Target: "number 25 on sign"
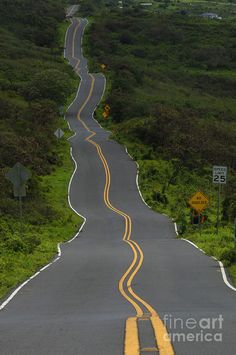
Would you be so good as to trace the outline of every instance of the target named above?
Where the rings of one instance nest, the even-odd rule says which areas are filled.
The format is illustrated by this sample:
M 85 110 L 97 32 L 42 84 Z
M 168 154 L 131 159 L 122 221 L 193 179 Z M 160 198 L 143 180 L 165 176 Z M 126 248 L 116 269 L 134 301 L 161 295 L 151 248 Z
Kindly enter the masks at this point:
M 213 183 L 216 184 L 226 184 L 227 174 L 227 167 L 223 166 L 213 166 Z
M 221 185 L 222 185 L 226 184 L 227 180 L 227 167 L 225 166 L 213 166 L 213 184 L 218 184 L 218 194 L 217 213 L 217 235 L 219 231 L 220 217 L 220 195 Z

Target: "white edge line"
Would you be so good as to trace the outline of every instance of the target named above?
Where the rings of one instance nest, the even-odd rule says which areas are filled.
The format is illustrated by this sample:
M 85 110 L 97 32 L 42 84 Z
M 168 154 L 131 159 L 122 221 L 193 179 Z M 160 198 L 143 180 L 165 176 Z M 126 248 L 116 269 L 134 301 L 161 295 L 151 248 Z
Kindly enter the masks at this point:
M 86 18 L 85 21 L 85 25 L 82 30 L 80 41 L 80 48 L 83 59 L 85 59 L 86 61 L 87 64 L 87 59 L 83 56 L 83 40 L 85 29 L 89 23 L 89 22 Z M 83 20 L 81 19 L 83 18 L 79 18 L 79 21 Z M 87 68 L 87 65 L 86 66 Z
M 137 166 L 136 179 L 136 185 L 140 196 L 144 204 L 150 209 L 151 209 L 151 206 L 147 204 L 147 203 L 143 197 L 143 196 L 140 189 L 139 184 L 139 165 L 137 161 L 135 161 Z M 126 146 L 125 149 L 127 150 Z
M 69 25 L 68 25 L 65 36 L 64 45 L 64 59 L 68 59 L 66 57 L 66 45 L 68 34 L 68 30 L 69 32 L 70 27 L 72 27 L 73 23 L 74 22 L 70 19 L 71 24 Z
M 177 236 L 179 235 L 178 231 L 177 224 L 178 223 L 174 222 L 175 231 Z
M 146 202 L 144 199 L 139 186 L 139 165 L 137 161 L 135 161 L 128 151 L 127 147 L 124 145 L 125 150 L 128 156 L 135 162 L 137 166 L 136 181 L 137 188 L 140 196 L 144 204 L 150 209 L 152 209 Z M 224 283 L 231 289 L 236 292 L 236 288 L 231 285 L 227 278 L 226 274 L 225 269 L 222 262 L 215 258 L 216 257 L 210 256 L 216 261 L 217 261 L 220 267 L 221 272 Z M 206 254 L 204 251 L 195 244 L 192 242 L 184 238 L 182 238 L 180 239 L 189 243 L 203 253 Z M 177 226 L 176 222 L 174 222 L 174 226 L 176 234 L 177 235 L 179 235 Z M 165 214 L 161 214 L 163 215 L 169 218 L 169 216 Z M 100 124 L 98 123 L 100 126 L 102 128 Z
M 210 257 L 215 261 L 218 262 L 222 276 L 224 282 L 231 290 L 236 291 L 236 288 L 232 286 L 232 285 L 229 281 L 227 277 L 223 263 L 213 256 Z M 188 240 L 189 239 L 182 238 L 180 239 L 190 244 L 197 249 L 206 255 L 206 253 L 194 243 L 193 242 Z M 178 236 L 177 226 L 175 222 L 176 233 Z
M 54 263 L 59 260 L 62 254 L 61 247 L 61 242 L 57 244 L 57 257 L 54 258 L 51 262 L 39 269 L 36 273 L 31 276 L 16 288 L 10 295 L 0 306 L 0 311 L 4 309 L 9 303 L 18 293 L 22 288 L 42 272 L 52 265 Z M 70 200 L 70 191 L 72 182 L 75 174 L 76 174 L 78 167 L 78 165 L 72 154 L 72 149 L 70 146 L 70 153 L 73 163 L 74 161 L 75 168 L 70 179 L 68 187 L 68 202 L 71 209 L 84 220 L 77 233 L 69 240 L 65 242 L 62 243 L 64 244 L 71 243 L 78 236 L 82 230 L 87 220 L 84 216 L 77 212 L 73 207 Z M 81 81 L 75 98 L 69 106 L 68 105 L 67 112 L 69 109 L 77 98 L 79 93 L 81 83 Z M 76 132 L 72 137 L 68 138 L 68 140 L 76 135 Z M 68 125 L 71 131 L 71 128 L 68 121 Z M 72 25 L 70 25 L 67 30 L 68 31 L 71 26 Z M 66 35 L 67 37 L 67 32 Z
M 61 243 L 57 243 L 57 251 L 58 249 L 57 256 L 53 261 L 44 266 L 38 271 L 30 277 L 14 290 L 10 295 L 0 306 L 0 311 L 4 309 L 6 306 L 17 294 L 26 284 L 37 276 L 43 271 L 53 264 L 54 263 L 59 260 L 62 254 L 61 247 Z M 69 240 L 65 242 L 63 242 L 63 244 L 71 243 L 80 233 L 84 226 L 86 222 L 86 218 L 80 214 L 75 210 L 71 204 L 70 197 L 70 190 L 72 181 L 76 172 L 78 168 L 77 162 L 75 160 L 72 153 L 72 148 L 70 148 L 70 153 L 73 161 L 75 165 L 75 168 L 71 177 L 68 187 L 68 202 L 71 209 L 84 220 L 84 221 L 80 227 L 79 231 Z
M 67 16 L 71 16 L 71 12 L 72 12 L 75 5 L 72 5 L 71 8 L 70 8 L 68 13 Z
M 236 291 L 236 288 L 232 286 L 230 282 L 228 280 L 223 263 L 216 258 L 217 257 L 211 256 L 211 258 L 217 262 L 218 262 L 222 276 L 224 282 L 231 290 Z M 191 241 L 187 239 L 183 238 L 180 239 L 190 244 L 194 247 L 200 251 L 204 254 L 206 255 L 206 253 L 194 243 Z M 177 223 L 174 223 L 175 229 L 176 234 L 179 235 L 177 225 Z
M 144 204 L 150 209 L 152 209 L 146 202 L 144 199 L 139 186 L 139 165 L 137 161 L 135 161 L 128 151 L 127 147 L 124 145 L 125 150 L 129 157 L 135 162 L 137 166 L 136 181 L 137 188 L 140 196 Z M 218 260 L 214 257 L 212 257 L 213 259 L 219 263 L 220 268 L 222 276 L 224 282 L 228 287 L 234 291 L 236 291 L 236 288 L 233 287 L 228 280 L 226 274 L 225 269 L 221 261 Z M 94 120 L 98 123 L 99 126 L 103 129 L 103 128 L 100 124 L 94 117 L 94 113 L 97 107 L 101 101 L 103 96 L 105 92 L 106 84 L 106 78 L 104 75 L 105 81 L 105 83 L 103 93 L 101 98 L 99 102 L 95 108 L 92 115 Z M 199 250 L 203 253 L 206 254 L 205 252 L 192 242 L 186 239 L 182 238 L 180 239 L 183 240 L 189 243 L 193 246 Z M 179 235 L 176 222 L 174 224 L 176 234 Z M 164 213 L 161 214 L 169 218 L 169 216 Z M 82 82 L 82 77 L 80 77 L 81 79 Z M 112 132 L 106 131 L 110 133 Z M 87 23 L 86 26 L 88 23 L 87 21 Z M 85 29 L 86 25 L 84 28 Z
M 105 81 L 104 87 L 103 88 L 103 92 L 100 99 L 95 108 L 93 112 L 92 113 L 92 117 L 93 119 L 98 125 L 104 131 L 111 134 L 113 132 L 104 129 L 98 121 L 98 120 L 94 118 L 94 112 L 95 112 L 97 108 L 100 104 L 104 96 L 106 88 L 107 82 L 105 74 L 97 73 L 102 75 Z M 88 19 L 85 19 L 86 24 L 85 25 L 82 31 L 81 40 L 81 53 L 84 59 L 83 52 L 83 48 L 82 43 L 83 45 L 83 39 L 85 30 L 89 23 Z M 82 77 L 78 71 L 78 74 L 81 80 L 81 82 L 83 81 Z M 87 65 L 86 65 L 87 73 L 89 73 Z M 88 62 L 86 58 L 85 59 L 87 64 L 88 64 Z
M 92 117 L 93 119 L 102 130 L 110 134 L 112 133 L 111 131 L 107 130 L 104 129 L 97 119 L 96 120 L 94 116 L 94 112 L 95 112 L 97 108 L 100 104 L 104 96 L 106 88 L 107 82 L 105 75 L 101 73 L 98 73 L 103 76 L 105 83 L 104 82 L 103 92 L 100 99 L 95 108 L 92 114 Z
M 100 99 L 98 103 L 96 105 L 92 113 L 92 118 L 98 125 L 104 131 L 108 133 L 112 133 L 113 132 L 104 129 L 98 121 L 94 118 L 94 114 L 97 108 L 100 104 L 102 100 L 105 93 L 107 80 L 104 74 L 99 73 L 97 73 L 102 75 L 105 81 L 102 94 Z M 82 31 L 81 40 L 81 52 L 83 59 L 83 49 L 82 45 L 84 33 L 86 28 L 89 23 L 89 22 L 86 18 L 85 21 L 86 23 Z M 77 93 L 76 97 L 69 107 L 70 108 L 76 99 L 78 95 L 81 83 L 83 82 L 83 79 L 81 75 L 80 74 L 80 69 L 77 74 L 79 75 L 81 81 L 80 82 L 79 88 Z M 88 69 L 86 64 L 87 73 L 89 74 Z M 80 21 L 82 20 L 80 19 L 79 19 Z M 90 74 L 92 74 L 91 72 Z M 71 136 L 70 138 L 72 138 Z M 69 126 L 70 128 L 70 125 Z
M 140 196 L 144 204 L 150 209 L 152 209 L 151 206 L 149 206 L 143 197 L 139 185 L 139 165 L 137 161 L 135 161 L 128 151 L 127 147 L 124 145 L 123 145 L 125 149 L 126 152 L 131 159 L 132 160 L 134 161 L 137 167 L 136 180 L 136 185 Z M 106 76 L 103 74 L 102 74 L 105 80 L 105 84 L 103 90 L 103 92 L 101 98 L 95 108 L 92 114 L 92 116 L 94 120 L 98 125 L 98 126 L 106 132 L 111 134 L 113 132 L 104 129 L 101 125 L 94 117 L 94 113 L 102 100 L 103 97 L 106 89 L 106 81 L 107 83 Z M 89 22 L 86 18 L 86 25 L 83 30 L 83 34 L 84 32 L 84 31 Z M 83 80 L 81 76 L 80 75 L 81 81 Z M 165 214 L 162 215 L 164 215 L 167 217 L 169 217 Z
M 236 291 L 236 288 L 231 285 L 231 284 L 228 280 L 223 263 L 217 259 L 215 257 L 211 256 L 216 262 L 218 262 L 224 283 L 228 286 L 231 290 Z M 143 197 L 139 187 L 139 181 L 138 183 L 139 175 L 139 164 L 135 161 L 136 165 L 137 163 L 137 168 L 136 183 L 140 196 L 142 200 L 147 207 L 151 209 L 151 208 L 146 202 Z M 206 253 L 200 248 L 195 244 L 187 239 L 183 238 L 180 239 L 187 242 L 190 244 L 206 255 Z M 178 223 L 174 222 L 174 226 L 177 237 L 179 235 L 178 231 L 177 224 Z M 125 148 L 125 150 L 129 157 L 134 161 L 133 157 L 130 155 L 126 146 L 124 146 Z M 161 214 L 168 217 L 169 218 L 166 214 Z
M 127 154 L 131 159 L 132 160 L 135 162 L 137 168 L 136 173 L 136 185 L 140 196 L 144 204 L 150 209 L 152 209 L 151 206 L 149 206 L 143 197 L 143 196 L 140 189 L 139 184 L 139 166 L 138 162 L 134 160 L 134 159 L 130 154 L 128 151 L 127 147 L 124 145 L 125 150 Z
M 136 183 L 138 191 L 143 202 L 149 209 L 152 209 L 146 202 L 143 197 L 139 186 L 139 166 L 138 162 L 134 160 L 132 156 L 130 155 L 126 146 L 124 146 L 126 152 L 131 159 L 135 162 L 137 166 Z M 222 275 L 223 280 L 228 287 L 234 291 L 236 291 L 236 287 L 235 289 L 229 282 L 227 278 L 225 270 L 223 265 L 222 262 L 213 257 L 219 264 Z M 104 130 L 100 123 L 94 118 L 94 113 L 101 101 L 105 92 L 106 86 L 106 79 L 105 75 L 103 75 L 105 79 L 105 83 L 103 91 L 101 98 L 94 109 L 92 116 L 99 126 Z M 201 249 L 197 247 L 194 243 L 186 239 L 182 238 L 181 239 L 191 244 L 205 254 L 205 252 Z M 174 222 L 175 231 L 177 235 L 179 235 L 176 222 L 175 224 Z M 83 34 L 85 29 L 89 22 L 86 18 L 86 25 L 84 26 L 82 34 Z M 71 106 L 78 96 L 79 88 L 75 99 L 70 106 Z M 80 84 L 80 86 L 83 80 L 79 73 L 79 75 L 81 80 Z M 73 157 L 73 155 L 71 155 L 76 165 L 77 167 L 77 164 Z M 161 214 L 163 215 L 169 218 L 170 217 L 165 214 Z M 82 44 L 83 36 L 82 36 L 81 40 L 81 44 Z M 85 220 L 86 221 L 85 217 L 82 216 Z M 110 133 L 112 132 L 108 131 L 106 131 Z M 82 54 L 82 49 L 81 52 Z
M 234 291 L 236 291 L 236 288 L 232 286 L 230 282 L 229 282 L 227 277 L 226 274 L 225 269 L 222 262 L 218 260 L 217 260 L 219 264 L 222 276 L 225 283 L 228 287 Z
M 0 306 L 0 311 L 4 309 L 9 302 L 13 299 L 22 288 L 42 272 L 54 263 L 59 260 L 62 254 L 60 245 L 62 243 L 58 243 L 57 247 L 58 251 L 58 256 L 54 260 L 43 267 L 38 271 L 30 277 L 14 290 L 11 294 Z M 71 209 L 78 215 L 84 219 L 84 221 L 81 226 L 79 230 L 73 238 L 62 244 L 70 243 L 77 237 L 83 228 L 86 222 L 86 218 L 80 214 L 75 210 L 71 204 L 70 197 L 70 192 L 71 184 L 73 180 L 74 176 L 77 171 L 78 167 L 77 163 L 73 156 L 72 148 L 70 148 L 71 157 L 75 165 L 75 168 L 71 177 L 68 187 L 68 202 Z M 234 291 L 236 290 L 229 282 L 227 278 L 225 270 L 222 262 L 217 260 L 219 264 L 223 280 L 228 287 Z M 139 166 L 136 161 L 137 167 L 136 183 L 141 198 L 144 203 L 150 208 L 151 208 L 145 201 L 142 195 L 140 190 L 138 181 L 139 171 Z M 92 115 L 94 120 L 101 126 L 94 117 L 94 113 L 97 107 L 101 101 L 105 91 L 106 83 L 106 77 L 105 82 L 103 93 L 101 98 L 99 102 L 96 106 L 94 110 Z M 82 80 L 82 77 L 80 76 L 81 81 L 75 98 L 68 108 L 67 112 L 77 98 Z M 182 238 L 181 239 L 189 243 L 204 253 L 201 249 L 197 247 L 194 243 L 186 239 Z M 66 33 L 65 42 L 66 43 L 67 36 L 69 28 L 72 26 L 73 22 L 71 20 L 71 25 L 67 29 Z M 178 236 L 177 226 L 175 222 L 175 231 Z M 127 148 L 125 147 L 127 154 L 133 159 L 128 152 Z M 69 130 L 71 130 L 71 128 L 68 121 Z M 76 132 L 72 137 L 68 138 L 68 140 L 76 135 Z M 64 51 L 64 59 L 65 57 L 65 49 Z
M 69 11 L 66 15 L 67 16 L 73 16 L 73 13 L 71 13 L 75 10 L 73 9 L 78 7 L 78 5 L 72 5 L 72 6 Z M 74 11 L 76 12 L 79 10 Z
M 106 88 L 107 84 L 106 76 L 102 73 L 98 73 L 101 75 L 102 75 L 105 81 L 105 82 L 102 95 L 101 94 L 101 98 L 98 103 L 92 115 L 92 116 L 94 120 L 102 130 L 110 134 L 112 134 L 112 132 L 108 130 L 105 130 L 97 119 L 94 118 L 94 113 L 96 110 L 96 109 L 100 104 L 102 100 L 105 93 Z

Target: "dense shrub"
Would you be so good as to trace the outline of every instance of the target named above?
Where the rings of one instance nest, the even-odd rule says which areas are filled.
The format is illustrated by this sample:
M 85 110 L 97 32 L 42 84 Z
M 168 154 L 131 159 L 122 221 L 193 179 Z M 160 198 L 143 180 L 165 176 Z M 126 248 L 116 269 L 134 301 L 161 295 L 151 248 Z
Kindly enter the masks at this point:
M 229 249 L 231 250 L 227 250 L 221 254 L 221 261 L 225 264 L 223 265 L 228 266 L 236 262 L 236 249 Z
M 1 51 L 0 66 L 0 187 L 0 245 L 7 250 L 14 252 L 32 253 L 35 248 L 40 244 L 40 240 L 30 234 L 28 230 L 24 239 L 17 235 L 19 215 L 19 201 L 14 198 L 12 185 L 5 177 L 6 173 L 16 162 L 20 162 L 32 171 L 32 176 L 27 185 L 27 196 L 24 200 L 24 215 L 28 215 L 27 222 L 35 226 L 44 224 L 60 218 L 60 214 L 46 201 L 39 184 L 39 176 L 51 173 L 56 166 L 60 164 L 61 157 L 55 152 L 56 139 L 53 133 L 58 126 L 59 107 L 64 105 L 68 97 L 74 89 L 74 74 L 71 68 L 65 64 L 61 56 L 58 40 L 58 26 L 66 14 L 64 10 L 66 2 L 59 0 L 40 0 L 32 2 L 31 0 L 2 0 L 0 10 L 0 47 Z M 15 224 L 15 230 L 10 227 Z
M 214 165 L 228 165 L 233 182 L 236 169 L 236 146 L 235 107 L 236 81 L 234 76 L 229 74 L 236 68 L 235 34 L 236 30 L 235 21 L 206 21 L 198 17 L 173 14 L 157 14 L 135 9 L 123 9 L 122 16 L 115 10 L 110 10 L 108 17 L 106 11 L 95 14 L 95 20 L 90 27 L 86 49 L 93 62 L 106 63 L 111 85 L 106 99 L 111 107 L 111 122 L 118 140 L 133 142 L 138 148 L 132 150 L 133 157 L 139 159 L 143 145 L 152 152 L 150 159 L 156 158 L 168 161 L 177 161 L 181 171 L 187 170 L 186 176 L 190 179 L 191 171 L 196 170 L 204 177 L 208 167 Z M 235 197 L 236 186 L 232 181 L 227 188 L 223 209 L 224 219 L 232 221 L 236 216 Z M 165 204 L 165 198 L 154 191 L 148 198 L 155 202 Z M 163 177 L 163 194 L 170 184 L 174 185 L 174 179 Z M 145 159 L 149 159 L 148 153 Z

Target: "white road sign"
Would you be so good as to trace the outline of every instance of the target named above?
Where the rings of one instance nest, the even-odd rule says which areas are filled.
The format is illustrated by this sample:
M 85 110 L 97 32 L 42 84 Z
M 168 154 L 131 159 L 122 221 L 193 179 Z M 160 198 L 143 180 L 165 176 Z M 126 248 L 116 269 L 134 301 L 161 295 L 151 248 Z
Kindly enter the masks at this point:
M 27 181 L 31 176 L 31 172 L 20 163 L 19 162 L 15 164 L 14 167 L 9 170 L 5 175 L 7 179 L 11 181 L 14 187 L 14 196 L 17 197 L 25 197 L 26 195 L 26 190 L 25 185 Z
M 218 184 L 226 184 L 227 176 L 227 167 L 223 166 L 213 166 L 213 183 Z
M 54 133 L 57 138 L 59 139 L 63 137 L 64 133 L 62 129 L 58 128 Z

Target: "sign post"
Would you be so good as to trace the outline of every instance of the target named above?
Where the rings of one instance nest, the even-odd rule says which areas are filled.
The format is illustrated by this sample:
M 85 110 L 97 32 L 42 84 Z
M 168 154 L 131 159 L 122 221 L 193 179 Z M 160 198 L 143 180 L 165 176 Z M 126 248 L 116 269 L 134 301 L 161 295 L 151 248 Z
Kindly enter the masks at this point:
M 64 108 L 65 107 L 61 106 L 59 108 L 59 112 L 60 116 L 64 116 L 65 113 Z
M 12 182 L 13 186 L 14 197 L 18 197 L 19 199 L 19 210 L 20 214 L 21 232 L 22 234 L 22 214 L 23 216 L 22 209 L 22 197 L 26 197 L 26 190 L 25 185 L 27 181 L 31 176 L 31 172 L 20 163 L 18 162 L 6 173 L 5 177 Z
M 197 211 L 198 215 L 198 223 L 200 229 L 201 220 L 200 222 L 200 216 L 202 211 L 207 208 L 208 204 L 209 204 L 209 200 L 203 193 L 199 191 L 192 196 L 189 201 L 189 205 L 196 211 Z M 201 228 L 200 230 L 200 235 L 201 233 Z
M 219 230 L 220 216 L 220 205 L 221 189 L 221 185 L 222 185 L 226 184 L 227 180 L 227 167 L 223 166 L 213 166 L 213 184 L 218 184 L 218 194 L 217 213 L 217 219 L 216 230 L 218 235 Z
M 103 115 L 104 118 L 108 118 L 110 114 L 110 107 L 107 103 L 104 108 Z

